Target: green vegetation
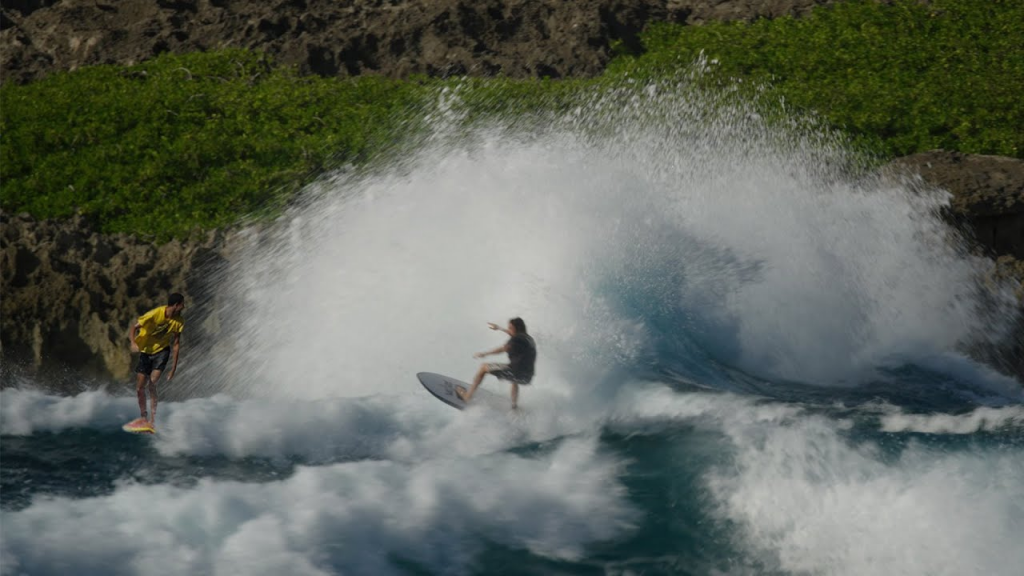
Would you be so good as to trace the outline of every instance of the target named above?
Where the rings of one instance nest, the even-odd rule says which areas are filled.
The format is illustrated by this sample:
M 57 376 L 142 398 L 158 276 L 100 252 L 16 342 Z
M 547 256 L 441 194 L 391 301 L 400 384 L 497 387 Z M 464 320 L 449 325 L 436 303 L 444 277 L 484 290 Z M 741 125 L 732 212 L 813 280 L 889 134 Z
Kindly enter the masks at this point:
M 858 138 L 887 157 L 934 149 L 1024 157 L 1024 44 L 1021 40 L 1024 4 L 1018 0 L 935 0 L 925 3 L 914 0 L 898 0 L 887 6 L 870 0 L 855 0 L 817 9 L 809 17 L 762 20 L 752 23 L 716 23 L 695 27 L 666 24 L 652 26 L 644 37 L 644 55 L 620 58 L 610 68 L 608 74 L 629 73 L 638 77 L 667 75 L 702 55 L 714 63 L 718 79 L 740 77 L 755 85 L 768 85 L 768 93 L 794 110 L 814 110 L 837 127 Z
M 99 222 L 105 232 L 135 232 L 158 237 L 186 234 L 194 228 L 210 228 L 232 223 L 242 214 L 279 209 L 303 183 L 337 162 L 358 161 L 385 151 L 422 91 L 418 84 L 371 77 L 345 81 L 315 77 L 298 77 L 285 68 L 273 68 L 259 56 L 237 50 L 213 54 L 169 55 L 132 67 L 99 66 L 54 76 L 27 86 L 2 88 L 2 204 L 5 210 L 27 211 L 39 217 L 63 217 L 77 210 Z
M 0 204 L 8 212 L 27 211 L 40 218 L 65 217 L 79 210 L 109 232 L 130 232 L 158 238 L 231 224 L 244 215 L 277 213 L 299 188 L 326 169 L 391 156 L 408 136 L 420 129 L 441 88 L 454 88 L 467 118 L 522 113 L 543 107 L 558 110 L 621 80 L 671 78 L 688 69 L 701 53 L 717 63 L 705 81 L 732 85 L 737 76 L 758 90 L 758 98 L 784 102 L 792 112 L 813 111 L 885 157 L 936 148 L 1024 157 L 1024 44 L 1018 39 L 1024 4 L 1018 0 L 933 0 L 926 5 L 915 0 L 897 0 L 891 4 L 855 0 L 816 10 L 810 17 L 690 26 L 656 25 L 644 36 L 645 53 L 619 56 L 601 79 L 571 81 L 478 79 L 454 82 L 421 78 L 400 81 L 369 77 L 347 80 L 301 77 L 252 53 L 237 51 L 165 56 L 131 67 L 99 66 L 53 76 L 26 86 L 5 85 L 0 90 Z

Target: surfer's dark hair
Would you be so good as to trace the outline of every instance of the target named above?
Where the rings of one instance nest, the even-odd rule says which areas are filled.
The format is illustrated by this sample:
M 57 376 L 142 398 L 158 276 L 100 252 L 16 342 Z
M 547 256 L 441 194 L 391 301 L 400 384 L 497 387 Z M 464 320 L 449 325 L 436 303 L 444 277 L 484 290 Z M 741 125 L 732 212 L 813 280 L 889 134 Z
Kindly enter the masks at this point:
M 516 317 L 509 320 L 510 324 L 514 326 L 517 332 L 517 333 L 521 333 L 526 334 L 527 332 L 526 326 L 524 321 L 520 317 Z
M 182 294 L 178 293 L 171 293 L 168 298 L 168 305 L 171 306 L 184 303 L 184 298 Z

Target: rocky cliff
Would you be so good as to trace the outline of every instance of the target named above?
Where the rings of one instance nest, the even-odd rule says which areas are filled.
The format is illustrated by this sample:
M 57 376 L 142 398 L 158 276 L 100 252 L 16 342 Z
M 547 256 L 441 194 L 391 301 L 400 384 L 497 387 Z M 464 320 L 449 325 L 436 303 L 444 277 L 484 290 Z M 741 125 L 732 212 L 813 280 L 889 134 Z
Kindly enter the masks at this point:
M 994 277 L 1017 285 L 1016 294 L 1019 303 L 1014 336 L 1003 348 L 980 351 L 979 356 L 1002 372 L 1012 374 L 1024 383 L 1024 162 L 1018 159 L 981 155 L 972 155 L 943 151 L 933 151 L 904 157 L 894 162 L 894 166 L 920 175 L 925 182 L 948 191 L 954 196 L 945 215 L 946 219 L 966 236 L 977 252 L 996 261 Z
M 933 151 L 900 158 L 895 164 L 920 175 L 926 182 L 951 192 L 953 197 L 948 215 L 952 222 L 970 235 L 980 249 L 993 258 L 1009 258 L 1024 261 L 1024 161 L 1011 158 L 981 155 L 969 155 L 955 152 Z
M 3 3 L 0 21 L 3 81 L 27 82 L 52 72 L 97 64 L 133 64 L 165 52 L 188 52 L 230 47 L 254 49 L 273 55 L 278 62 L 297 66 L 303 72 L 337 77 L 370 73 L 392 76 L 470 74 L 565 77 L 599 74 L 610 59 L 613 45 L 638 49 L 638 34 L 649 21 L 698 22 L 715 19 L 750 19 L 800 14 L 831 0 L 513 0 L 11 0 Z
M 170 290 L 185 292 L 192 316 L 203 320 L 189 327 L 190 345 L 200 345 L 215 327 L 213 318 L 204 312 L 216 291 L 216 272 L 232 251 L 233 243 L 220 231 L 211 232 L 200 238 L 155 245 L 130 235 L 104 235 L 96 233 L 85 219 L 79 217 L 60 221 L 37 221 L 26 214 L 12 215 L 0 212 L 0 273 L 2 277 L 0 348 L 6 361 L 58 371 L 68 368 L 86 374 L 123 379 L 129 377 L 130 357 L 127 338 L 130 323 L 142 313 L 162 303 Z

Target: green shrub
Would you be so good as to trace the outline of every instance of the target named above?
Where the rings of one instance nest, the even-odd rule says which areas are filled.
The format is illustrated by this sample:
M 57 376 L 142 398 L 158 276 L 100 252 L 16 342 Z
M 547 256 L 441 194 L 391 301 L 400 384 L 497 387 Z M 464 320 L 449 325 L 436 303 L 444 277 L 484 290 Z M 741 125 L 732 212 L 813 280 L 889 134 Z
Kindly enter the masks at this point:
M 54 75 L 25 87 L 8 84 L 0 88 L 0 207 L 9 212 L 27 211 L 40 218 L 66 217 L 78 211 L 95 220 L 103 231 L 135 233 L 159 239 L 236 223 L 242 216 L 275 214 L 307 183 L 327 169 L 395 157 L 424 127 L 446 93 L 453 91 L 463 125 L 487 119 L 545 122 L 546 114 L 569 110 L 610 89 L 673 78 L 688 71 L 701 54 L 718 63 L 701 81 L 714 85 L 754 87 L 748 94 L 795 115 L 813 112 L 883 157 L 937 148 L 1024 157 L 1024 48 L 1019 31 L 1024 18 L 1024 2 L 1017 0 L 895 0 L 889 3 L 854 0 L 815 10 L 810 16 L 743 23 L 713 23 L 702 26 L 654 25 L 642 36 L 646 52 L 638 56 L 620 54 L 601 78 L 583 80 L 437 79 L 415 78 L 402 81 L 367 76 L 349 80 L 302 77 L 255 54 L 238 50 L 165 56 L 131 67 L 99 66 Z
M 3 172 L 2 205 L 5 210 L 26 211 L 43 218 L 70 216 L 76 209 L 97 221 L 105 232 L 132 232 L 161 238 L 232 223 L 242 214 L 279 209 L 299 187 L 326 168 L 380 154 L 389 147 L 399 123 L 423 96 L 419 84 L 367 76 L 349 81 L 297 76 L 286 68 L 274 68 L 262 57 L 241 50 L 209 54 L 167 55 L 133 67 L 99 66 L 53 76 L 28 86 L 3 86 L 0 159 Z
M 642 36 L 646 52 L 640 56 L 616 59 L 608 73 L 648 77 L 671 75 L 701 55 L 716 63 L 718 78 L 743 78 L 750 84 L 769 87 L 770 94 L 794 110 L 814 110 L 833 124 L 891 157 L 936 148 L 966 152 L 1024 157 L 1024 44 L 1021 40 L 1024 4 L 1018 0 L 936 0 L 926 3 L 915 0 L 896 0 L 888 4 L 865 0 L 852 0 L 817 9 L 807 17 L 687 26 L 664 24 L 654 25 Z

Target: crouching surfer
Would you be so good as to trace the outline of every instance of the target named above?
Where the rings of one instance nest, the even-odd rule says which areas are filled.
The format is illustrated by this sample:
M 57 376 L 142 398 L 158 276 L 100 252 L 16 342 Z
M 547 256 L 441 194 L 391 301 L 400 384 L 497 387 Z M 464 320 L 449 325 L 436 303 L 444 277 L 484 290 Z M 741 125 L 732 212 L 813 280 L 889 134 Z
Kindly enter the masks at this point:
M 131 351 L 140 353 L 136 369 L 137 377 L 137 396 L 142 419 L 147 420 L 151 426 L 155 423 L 157 401 L 156 384 L 167 364 L 173 350 L 173 363 L 167 377 L 167 382 L 173 379 L 179 359 L 180 335 L 184 327 L 184 320 L 181 313 L 184 308 L 184 297 L 178 293 L 169 294 L 167 306 L 159 306 L 142 315 L 132 326 L 130 331 Z M 148 385 L 151 409 L 147 414 L 146 405 L 146 389 Z
M 474 354 L 474 358 L 482 358 L 489 355 L 507 353 L 509 360 L 508 364 L 496 363 L 482 363 L 468 392 L 460 387 L 456 389 L 457 395 L 468 404 L 484 378 L 488 374 L 494 375 L 500 380 L 509 381 L 511 388 L 511 402 L 513 410 L 517 408 L 519 385 L 529 385 L 533 377 L 536 358 L 536 346 L 533 338 L 528 333 L 524 322 L 520 317 L 510 319 L 506 329 L 492 323 L 488 323 L 489 329 L 503 331 L 510 336 L 509 340 L 503 345 L 495 349 Z

